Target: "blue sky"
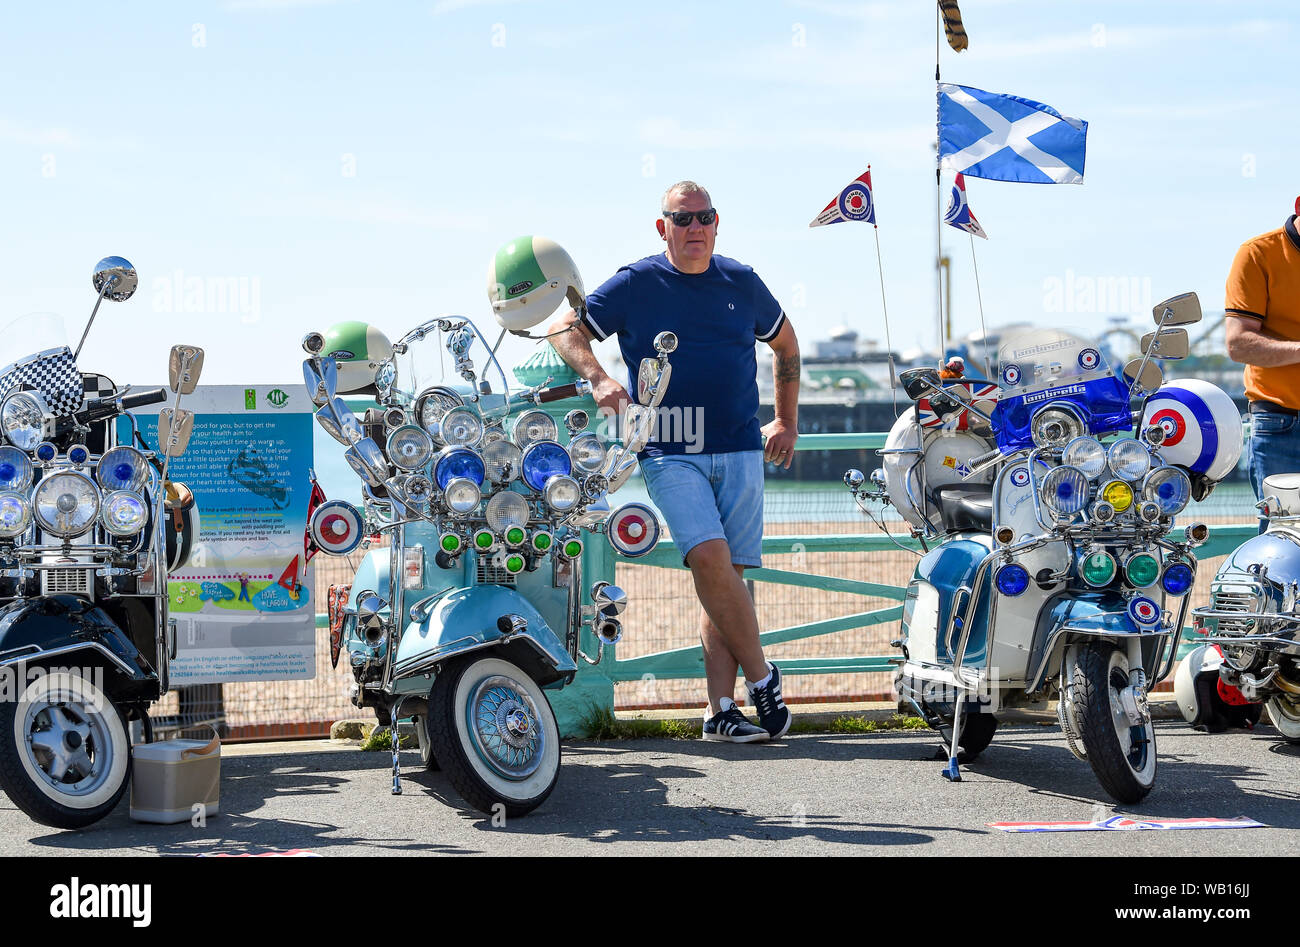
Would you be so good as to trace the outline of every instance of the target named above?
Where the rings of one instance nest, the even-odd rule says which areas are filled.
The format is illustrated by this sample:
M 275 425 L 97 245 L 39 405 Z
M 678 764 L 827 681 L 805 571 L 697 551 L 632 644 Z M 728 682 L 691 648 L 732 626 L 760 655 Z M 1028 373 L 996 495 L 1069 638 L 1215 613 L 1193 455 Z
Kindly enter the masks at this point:
M 91 306 L 90 269 L 108 253 L 130 257 L 143 277 L 136 299 L 102 311 L 82 362 L 123 382 L 160 379 L 168 345 L 184 340 L 207 348 L 207 383 L 267 383 L 299 380 L 299 336 L 344 318 L 369 319 L 392 336 L 440 311 L 490 319 L 485 294 L 486 267 L 497 246 L 520 233 L 544 233 L 569 248 L 591 289 L 624 263 L 660 249 L 653 228 L 662 189 L 682 177 L 706 184 L 721 215 L 718 251 L 753 265 L 789 311 L 806 346 L 842 322 L 870 337 L 883 337 L 874 243 L 866 225 L 806 226 L 844 184 L 872 164 L 887 295 L 896 348 L 934 342 L 934 13 L 918 0 L 616 4 L 551 0 L 406 2 L 230 1 L 21 6 L 7 12 L 1 51 L 6 94 L 0 106 L 0 180 L 8 273 L 0 288 L 0 323 L 33 309 L 62 312 L 76 337 Z M 1195 289 L 1208 309 L 1221 308 L 1226 268 L 1242 240 L 1280 225 L 1300 192 L 1291 72 L 1298 16 L 1281 5 L 1237 2 L 1087 3 L 965 0 L 969 51 L 940 50 L 944 80 L 1038 100 L 1090 123 L 1085 184 L 1053 186 L 968 181 L 971 206 L 991 238 L 977 247 L 986 319 L 1095 325 L 1121 304 L 1062 303 L 1100 280 L 1123 280 L 1143 302 Z M 977 327 L 968 237 L 945 227 L 953 268 L 957 334 Z

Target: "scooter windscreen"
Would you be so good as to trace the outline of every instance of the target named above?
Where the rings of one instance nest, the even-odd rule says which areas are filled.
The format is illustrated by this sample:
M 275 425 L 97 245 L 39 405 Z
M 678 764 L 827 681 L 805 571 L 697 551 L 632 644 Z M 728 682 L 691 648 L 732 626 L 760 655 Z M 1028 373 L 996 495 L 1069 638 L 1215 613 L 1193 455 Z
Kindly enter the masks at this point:
M 0 330 L 0 400 L 19 390 L 33 391 L 40 395 L 49 411 L 56 416 L 70 414 L 82 408 L 84 397 L 83 383 L 76 360 L 68 344 L 62 317 L 52 313 L 31 313 L 14 320 Z
M 1048 440 L 1066 442 L 1074 436 L 1089 434 L 1096 437 L 1133 429 L 1128 390 L 1114 374 L 1098 348 L 1081 337 L 1056 329 L 1028 329 L 1007 337 L 999 347 L 1000 380 L 1004 387 L 992 417 L 997 446 L 1005 456 L 1035 445 L 1036 428 L 1040 443 L 1051 420 Z

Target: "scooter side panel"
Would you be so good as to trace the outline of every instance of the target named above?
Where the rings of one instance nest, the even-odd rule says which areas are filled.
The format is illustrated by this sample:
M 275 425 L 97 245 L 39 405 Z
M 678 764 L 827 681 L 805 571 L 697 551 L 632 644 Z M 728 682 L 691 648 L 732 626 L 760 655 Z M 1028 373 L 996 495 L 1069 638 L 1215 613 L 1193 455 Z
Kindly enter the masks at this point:
M 991 541 L 985 534 L 969 534 L 945 543 L 921 558 L 909 587 L 905 604 L 904 629 L 907 638 L 909 659 L 926 663 L 947 663 L 951 661 L 950 653 L 958 644 L 962 632 L 954 627 L 951 639 L 945 636 L 957 601 L 957 591 L 963 586 L 973 586 L 979 566 L 991 551 Z M 987 608 L 976 608 L 966 648 L 964 664 L 974 667 L 984 665 L 986 658 Z M 987 596 L 987 587 L 982 591 L 976 590 L 981 596 Z
M 373 590 L 385 601 L 391 603 L 390 556 L 388 547 L 380 547 L 369 551 L 364 557 L 353 578 L 347 604 L 348 608 L 355 611 L 360 592 Z M 350 652 L 364 651 L 374 656 L 382 654 L 386 646 L 382 644 L 377 648 L 371 646 L 359 635 L 354 621 L 348 621 L 345 625 L 344 649 Z

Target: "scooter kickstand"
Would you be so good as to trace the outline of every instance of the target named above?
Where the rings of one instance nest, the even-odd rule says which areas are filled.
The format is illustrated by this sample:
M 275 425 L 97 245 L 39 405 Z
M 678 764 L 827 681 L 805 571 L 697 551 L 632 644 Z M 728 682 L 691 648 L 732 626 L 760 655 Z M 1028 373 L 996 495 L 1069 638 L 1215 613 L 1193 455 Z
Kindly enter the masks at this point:
M 400 730 L 398 714 L 400 707 L 400 702 L 392 708 L 391 715 L 390 739 L 392 755 L 392 782 L 391 795 L 402 795 L 400 780 Z
M 951 782 L 962 782 L 958 763 L 960 732 L 962 721 L 963 712 L 962 704 L 958 700 L 954 712 L 951 741 L 949 748 L 949 758 L 947 766 L 941 772 L 942 777 Z

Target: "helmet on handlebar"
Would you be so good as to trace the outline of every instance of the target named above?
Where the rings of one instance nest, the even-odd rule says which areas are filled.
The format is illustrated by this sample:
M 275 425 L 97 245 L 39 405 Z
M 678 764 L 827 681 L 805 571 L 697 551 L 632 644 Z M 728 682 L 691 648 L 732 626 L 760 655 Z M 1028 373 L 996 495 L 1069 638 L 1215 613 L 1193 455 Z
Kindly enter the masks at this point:
M 392 356 L 392 346 L 387 337 L 377 327 L 358 321 L 348 321 L 332 325 L 325 333 L 325 344 L 321 354 L 336 361 L 338 369 L 337 392 L 342 393 L 373 392 L 376 371 L 381 363 Z
M 488 295 L 498 324 L 513 332 L 526 330 L 551 315 L 566 297 L 570 306 L 580 310 L 585 304 L 585 294 L 581 277 L 571 257 L 561 246 L 544 237 L 525 235 L 506 243 L 498 250 L 490 264 L 487 283 Z

